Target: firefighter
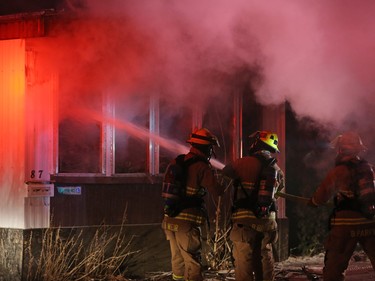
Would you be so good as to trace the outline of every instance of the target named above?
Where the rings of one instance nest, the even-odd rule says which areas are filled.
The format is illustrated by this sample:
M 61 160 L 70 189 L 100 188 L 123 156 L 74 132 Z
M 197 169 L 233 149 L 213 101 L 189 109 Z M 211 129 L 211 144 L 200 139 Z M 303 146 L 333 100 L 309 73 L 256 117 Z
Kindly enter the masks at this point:
M 202 246 L 201 235 L 201 227 L 206 223 L 207 215 L 204 205 L 204 197 L 207 191 L 218 198 L 223 192 L 223 188 L 218 183 L 212 169 L 209 161 L 214 151 L 214 146 L 219 147 L 219 143 L 216 137 L 206 127 L 193 132 L 187 141 L 191 146 L 190 151 L 184 157 L 184 161 L 191 163 L 187 166 L 186 189 L 186 198 L 182 199 L 178 204 L 183 205 L 177 213 L 172 215 L 165 214 L 162 225 L 167 239 L 170 243 L 172 273 L 173 280 L 199 281 L 203 280 L 202 272 L 201 253 Z M 175 159 L 169 166 L 175 163 Z M 168 167 L 166 173 L 168 175 Z M 165 176 L 164 182 L 167 180 Z
M 330 170 L 313 195 L 310 200 L 309 205 L 315 207 L 323 205 L 333 199 L 334 203 L 334 207 L 329 220 L 330 228 L 324 244 L 325 250 L 325 255 L 323 273 L 323 279 L 326 281 L 337 281 L 344 280 L 345 272 L 348 266 L 349 261 L 358 243 L 360 244 L 371 261 L 373 267 L 375 270 L 375 220 L 370 218 L 366 218 L 359 203 L 358 195 L 357 191 L 360 186 L 356 183 L 360 182 L 362 187 L 365 186 L 370 187 L 369 191 L 374 191 L 374 177 L 372 167 L 358 155 L 366 150 L 359 135 L 354 132 L 346 132 L 334 139 L 331 144 L 337 153 L 335 161 L 335 166 Z
M 233 202 L 231 219 L 232 227 L 230 234 L 230 239 L 233 243 L 233 254 L 235 269 L 235 281 L 241 281 L 264 280 L 274 280 L 275 276 L 274 269 L 274 260 L 272 244 L 277 241 L 276 204 L 274 196 L 275 192 L 284 189 L 284 174 L 277 164 L 275 159 L 272 154 L 279 152 L 277 134 L 269 131 L 258 131 L 251 135 L 252 141 L 248 156 L 245 156 L 236 160 L 232 163 L 227 164 L 223 169 L 223 175 L 229 177 L 234 180 Z

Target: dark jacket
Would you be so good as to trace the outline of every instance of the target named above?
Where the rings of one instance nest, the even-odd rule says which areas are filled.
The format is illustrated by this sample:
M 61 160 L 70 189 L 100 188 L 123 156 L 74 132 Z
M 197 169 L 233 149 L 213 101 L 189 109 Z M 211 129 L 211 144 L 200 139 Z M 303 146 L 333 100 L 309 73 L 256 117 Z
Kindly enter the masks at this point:
M 196 148 L 192 147 L 189 152 L 185 157 L 185 160 L 194 157 L 198 157 L 202 158 L 202 161 L 196 161 L 189 166 L 188 169 L 186 191 L 186 196 L 202 198 L 202 203 L 205 195 L 208 192 L 217 198 L 223 194 L 223 187 L 218 183 L 210 164 L 205 160 L 206 156 Z M 177 216 L 173 217 L 164 216 L 164 222 L 179 224 L 185 222 L 190 224 L 203 225 L 206 221 L 207 215 L 203 204 L 201 206 L 182 210 Z
M 238 159 L 224 167 L 223 174 L 240 183 L 235 186 L 235 192 L 236 196 L 234 204 L 240 199 L 251 195 L 254 190 L 259 183 L 264 163 L 259 159 L 262 158 L 267 160 L 273 160 L 271 153 L 265 150 L 257 152 L 257 155 L 246 156 Z M 249 225 L 254 224 L 272 224 L 276 219 L 276 212 L 271 212 L 268 216 L 261 218 L 257 218 L 251 208 L 236 208 L 232 215 L 232 222 Z M 274 170 L 274 174 L 273 193 L 284 188 L 285 184 L 284 179 L 284 175 L 282 171 L 276 163 L 272 163 L 270 168 Z

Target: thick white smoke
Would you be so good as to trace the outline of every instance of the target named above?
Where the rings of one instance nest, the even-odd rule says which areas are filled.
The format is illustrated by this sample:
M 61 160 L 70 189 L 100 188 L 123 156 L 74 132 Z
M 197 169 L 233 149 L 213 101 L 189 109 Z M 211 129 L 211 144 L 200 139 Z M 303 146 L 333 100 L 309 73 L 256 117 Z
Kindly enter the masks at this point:
M 375 71 L 374 58 L 375 36 L 371 30 L 375 25 L 375 19 L 371 12 L 375 7 L 374 1 L 363 1 L 359 3 L 351 1 L 211 1 L 88 1 L 87 5 L 96 16 L 105 16 L 107 11 L 112 16 L 124 16 L 134 23 L 150 37 L 150 43 L 156 46 L 163 65 L 149 65 L 158 69 L 171 78 L 170 82 L 180 89 L 203 69 L 210 68 L 228 72 L 244 64 L 248 65 L 261 64 L 265 81 L 258 90 L 259 99 L 265 103 L 277 103 L 289 100 L 297 112 L 307 114 L 319 120 L 340 121 L 358 108 L 361 103 L 373 103 L 371 98 L 375 87 L 372 77 Z
M 364 133 L 372 129 L 375 81 L 373 77 L 375 73 L 375 35 L 372 30 L 375 25 L 375 18 L 372 13 L 375 8 L 375 2 L 370 0 L 358 1 L 343 0 L 323 1 L 266 1 L 244 0 L 225 1 L 221 0 L 190 1 L 142 0 L 133 1 L 113 0 L 107 1 L 88 0 L 76 11 L 94 19 L 91 28 L 85 27 L 87 38 L 95 38 L 94 43 L 81 50 L 83 59 L 88 60 L 101 55 L 105 56 L 101 65 L 104 74 L 112 74 L 107 83 L 126 79 L 146 91 L 162 92 L 177 101 L 198 101 L 203 104 L 211 97 L 229 94 L 238 81 L 232 78 L 243 68 L 256 73 L 261 79 L 255 81 L 249 80 L 259 101 L 265 104 L 275 104 L 288 101 L 298 116 L 307 116 L 324 125 L 332 125 L 338 130 L 357 128 Z M 103 29 L 99 22 L 104 19 L 118 19 Z M 129 27 L 134 41 L 129 43 L 122 35 L 129 36 Z M 78 42 L 87 44 L 87 40 L 81 38 Z M 130 60 L 137 56 L 136 65 Z M 133 57 L 122 53 L 132 53 Z M 101 77 L 100 72 L 94 79 Z

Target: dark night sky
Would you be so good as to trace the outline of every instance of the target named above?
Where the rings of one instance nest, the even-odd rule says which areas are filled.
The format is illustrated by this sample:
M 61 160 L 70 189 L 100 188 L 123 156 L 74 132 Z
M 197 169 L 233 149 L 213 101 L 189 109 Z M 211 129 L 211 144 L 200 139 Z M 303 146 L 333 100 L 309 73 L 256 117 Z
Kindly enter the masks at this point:
M 6 0 L 2 0 L 3 3 L 1 3 L 0 8 L 0 15 L 16 14 L 17 13 L 32 12 L 39 11 L 47 9 L 59 9 L 63 7 L 63 1 L 61 0 L 14 0 L 10 1 Z

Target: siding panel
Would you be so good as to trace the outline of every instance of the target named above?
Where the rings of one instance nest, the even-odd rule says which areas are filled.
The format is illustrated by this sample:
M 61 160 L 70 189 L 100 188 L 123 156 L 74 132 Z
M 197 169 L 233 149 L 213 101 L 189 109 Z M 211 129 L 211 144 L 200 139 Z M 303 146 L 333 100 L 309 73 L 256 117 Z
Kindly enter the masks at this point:
M 2 199 L 0 206 L 0 227 L 14 227 L 16 228 L 24 226 L 24 206 L 23 202 L 25 194 L 24 177 L 24 149 L 25 145 L 24 126 L 25 71 L 25 40 L 7 40 L 5 41 L 0 41 L 0 196 Z

